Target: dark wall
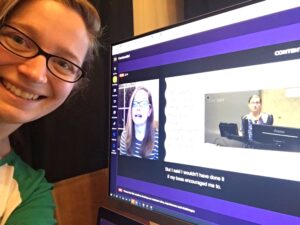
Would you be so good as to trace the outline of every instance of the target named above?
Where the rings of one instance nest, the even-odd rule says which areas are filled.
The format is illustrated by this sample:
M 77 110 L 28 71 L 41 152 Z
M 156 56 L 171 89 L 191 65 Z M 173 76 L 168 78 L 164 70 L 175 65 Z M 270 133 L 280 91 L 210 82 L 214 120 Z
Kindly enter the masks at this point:
M 104 32 L 101 42 L 103 45 L 91 71 L 89 75 L 90 79 L 87 87 L 80 91 L 54 112 L 43 118 L 29 124 L 24 125 L 21 129 L 23 141 L 18 143 L 15 147 L 16 152 L 20 154 L 22 158 L 36 169 L 41 168 L 45 169 L 48 180 L 52 182 L 104 168 L 108 166 L 108 94 L 109 88 L 108 83 L 110 75 L 109 68 L 109 49 L 110 43 L 116 42 L 131 37 L 133 33 L 132 6 L 131 0 L 93 0 L 92 2 L 100 13 Z

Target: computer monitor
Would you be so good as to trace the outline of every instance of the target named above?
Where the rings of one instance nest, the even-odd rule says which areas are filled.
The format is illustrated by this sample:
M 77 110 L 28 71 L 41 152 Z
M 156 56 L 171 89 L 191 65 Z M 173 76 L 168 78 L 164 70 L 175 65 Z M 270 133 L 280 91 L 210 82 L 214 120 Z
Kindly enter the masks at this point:
M 112 210 L 104 207 L 100 207 L 98 210 L 97 224 L 94 225 L 145 225 L 133 219 Z
M 238 135 L 238 127 L 236 123 L 225 123 L 221 122 L 219 125 L 220 133 L 222 137 L 227 137 L 231 135 Z
M 277 150 L 296 151 L 300 152 L 300 129 L 298 128 L 276 126 L 257 124 L 253 124 L 252 127 L 253 141 L 254 141 L 259 144 L 260 148 L 264 148 Z
M 109 194 L 113 198 L 137 207 L 137 210 L 149 211 L 149 217 L 157 213 L 167 217 L 171 216 L 191 224 L 225 224 L 229 225 L 254 224 L 300 224 L 300 152 L 276 151 L 268 149 L 255 149 L 243 147 L 215 144 L 223 140 L 219 132 L 219 122 L 240 124 L 242 116 L 248 112 L 247 99 L 252 93 L 263 95 L 263 108 L 274 115 L 274 124 L 298 124 L 300 92 L 299 72 L 300 58 L 300 2 L 292 0 L 267 0 L 218 14 L 199 18 L 185 23 L 159 30 L 112 45 L 111 59 L 112 69 L 111 73 L 110 140 L 110 181 Z

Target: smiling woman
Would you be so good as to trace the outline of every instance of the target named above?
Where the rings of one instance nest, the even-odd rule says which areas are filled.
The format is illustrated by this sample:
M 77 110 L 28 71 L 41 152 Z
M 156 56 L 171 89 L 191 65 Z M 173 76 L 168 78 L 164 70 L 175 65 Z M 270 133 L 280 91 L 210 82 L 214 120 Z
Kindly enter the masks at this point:
M 86 67 L 91 61 L 93 57 L 93 52 L 97 47 L 97 36 L 100 30 L 100 20 L 97 11 L 87 0 L 39 0 L 23 1 L 9 0 L 0 2 L 0 117 L 0 191 L 1 195 L 0 202 L 0 225 L 22 224 L 27 225 L 37 224 L 42 225 L 55 224 L 54 213 L 54 205 L 51 193 L 52 186 L 45 180 L 43 171 L 35 171 L 23 162 L 12 149 L 10 143 L 11 134 L 24 124 L 42 117 L 57 109 L 63 103 L 73 90 L 75 83 L 81 79 L 86 73 Z M 64 21 L 60 18 L 69 18 Z

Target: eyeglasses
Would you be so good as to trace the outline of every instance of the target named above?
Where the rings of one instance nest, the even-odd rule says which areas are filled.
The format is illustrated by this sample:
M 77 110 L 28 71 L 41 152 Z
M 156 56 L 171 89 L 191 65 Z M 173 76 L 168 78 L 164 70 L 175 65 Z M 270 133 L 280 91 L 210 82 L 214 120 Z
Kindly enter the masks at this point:
M 144 108 L 151 105 L 149 103 L 148 101 L 133 101 L 132 103 L 132 107 L 134 107 L 135 108 L 139 106 L 139 107 Z
M 21 57 L 28 59 L 33 58 L 39 55 L 42 55 L 46 57 L 46 64 L 49 71 L 56 77 L 62 80 L 70 83 L 74 83 L 83 77 L 86 73 L 82 68 L 73 63 L 68 60 L 58 56 L 50 54 L 41 49 L 41 48 L 38 44 L 25 34 L 17 29 L 11 26 L 3 23 L 0 27 L 0 43 L 5 49 L 14 54 Z
M 262 103 L 258 101 L 250 101 L 250 104 L 255 105 L 253 104 L 257 105 Z

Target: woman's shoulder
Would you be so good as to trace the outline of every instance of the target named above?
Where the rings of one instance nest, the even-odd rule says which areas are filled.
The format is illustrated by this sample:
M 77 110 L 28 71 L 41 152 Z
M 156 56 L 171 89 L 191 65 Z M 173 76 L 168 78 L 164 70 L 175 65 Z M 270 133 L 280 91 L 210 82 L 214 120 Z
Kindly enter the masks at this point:
M 44 178 L 44 174 L 45 174 L 43 170 L 36 170 L 23 161 L 19 155 L 13 151 L 6 156 L 1 164 L 6 164 L 14 168 L 14 177 L 17 179 L 23 179 L 24 176 L 27 181 L 30 182 L 30 178 L 38 178 L 36 177 Z M 29 181 L 28 179 L 29 177 Z
M 127 155 L 126 145 L 126 141 L 127 133 L 124 129 L 121 134 L 119 145 L 119 151 L 120 155 Z
M 263 121 L 265 121 L 263 122 L 269 125 L 272 125 L 274 120 L 273 115 L 269 113 L 262 113 L 262 117 L 261 115 Z
M 263 112 L 261 113 L 261 117 L 264 121 L 265 120 L 272 118 L 273 118 L 273 115 L 269 113 Z
M 269 116 L 268 117 L 273 115 L 271 114 L 266 112 L 262 112 L 261 115 L 265 116 Z
M 244 115 L 243 114 L 242 119 L 251 119 L 251 114 L 250 115 L 249 113 Z
M 121 133 L 121 140 L 125 140 L 127 136 L 127 131 L 124 129 Z
M 52 195 L 52 189 L 53 185 L 48 182 L 45 177 L 45 174 L 43 170 L 35 170 L 21 159 L 16 153 L 12 152 L 9 156 L 7 161 L 5 165 L 11 167 L 13 170 L 13 178 L 16 183 L 18 188 L 17 191 L 20 197 L 20 207 L 16 208 L 13 214 L 9 218 L 6 224 L 17 224 L 17 222 L 22 221 L 26 224 L 30 224 L 29 220 L 30 221 L 38 222 L 32 224 L 54 224 L 55 222 L 53 215 L 54 209 L 54 203 Z M 34 206 L 40 205 L 39 210 Z
M 47 189 L 51 189 L 52 188 L 52 184 L 48 183 L 48 182 L 45 177 L 45 173 L 44 170 L 36 170 L 34 169 L 22 160 L 17 154 L 13 152 L 12 155 L 11 161 L 7 164 L 13 167 L 14 167 L 14 177 L 19 184 L 20 188 L 20 189 L 29 190 L 34 190 L 31 188 L 36 188 L 39 186 L 43 186 Z

